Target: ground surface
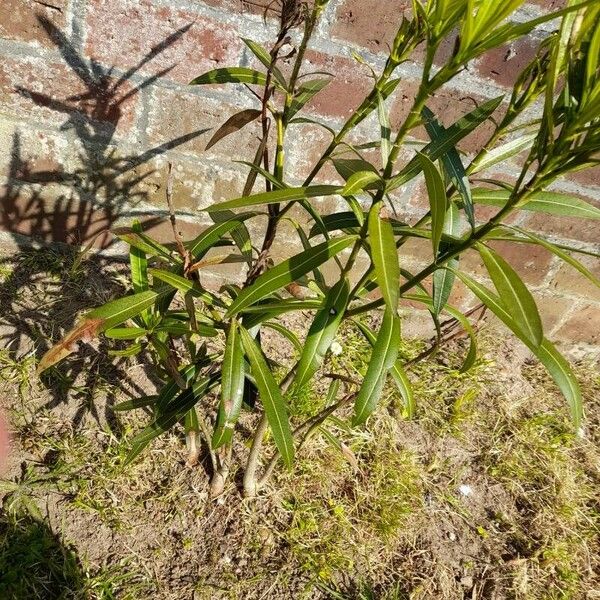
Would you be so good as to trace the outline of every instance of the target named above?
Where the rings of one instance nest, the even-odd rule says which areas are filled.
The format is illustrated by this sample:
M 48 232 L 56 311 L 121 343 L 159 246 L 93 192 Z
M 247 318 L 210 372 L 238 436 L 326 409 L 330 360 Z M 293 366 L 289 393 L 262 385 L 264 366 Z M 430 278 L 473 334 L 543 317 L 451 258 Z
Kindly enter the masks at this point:
M 148 418 L 143 412 L 116 414 L 112 408 L 119 401 L 153 390 L 143 364 L 107 358 L 97 344 L 85 347 L 83 353 L 40 382 L 34 374 L 35 361 L 54 339 L 71 326 L 78 311 L 102 303 L 123 284 L 115 268 L 51 251 L 25 250 L 17 257 L 0 263 L 1 405 L 11 420 L 15 438 L 7 472 L 0 482 L 0 599 L 71 598 L 173 599 L 398 599 L 402 598 L 537 599 L 600 599 L 599 486 L 600 369 L 589 363 L 575 366 L 585 394 L 587 420 L 582 437 L 573 436 L 563 401 L 545 374 L 518 345 L 488 325 L 480 331 L 480 360 L 468 375 L 457 371 L 465 348 L 460 340 L 410 373 L 416 387 L 418 414 L 414 421 L 405 421 L 391 387 L 380 412 L 362 430 L 335 430 L 351 451 L 344 455 L 318 437 L 302 450 L 293 473 L 279 473 L 263 496 L 251 502 L 240 498 L 237 473 L 218 502 L 207 501 L 208 483 L 204 467 L 187 468 L 181 435 L 163 435 L 130 468 L 122 469 L 128 439 Z M 339 340 L 344 351 L 333 366 L 351 376 L 364 369 L 366 349 L 357 333 L 347 328 Z M 296 417 L 309 412 L 319 401 L 317 388 L 294 400 Z M 283 340 L 272 338 L 268 346 L 288 358 L 293 353 Z M 418 355 L 424 345 L 412 342 L 402 349 L 407 357 Z M 251 427 L 254 416 L 247 414 L 242 425 Z M 241 443 L 235 454 L 243 455 L 247 450 Z

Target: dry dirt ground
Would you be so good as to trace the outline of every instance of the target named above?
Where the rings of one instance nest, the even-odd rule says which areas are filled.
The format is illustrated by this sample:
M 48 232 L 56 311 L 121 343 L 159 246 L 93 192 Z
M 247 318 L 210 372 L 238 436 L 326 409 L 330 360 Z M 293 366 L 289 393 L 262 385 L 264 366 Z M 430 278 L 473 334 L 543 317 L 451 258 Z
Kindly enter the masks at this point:
M 352 452 L 343 455 L 323 438 L 314 438 L 300 453 L 293 473 L 280 472 L 258 500 L 243 500 L 237 472 L 217 502 L 208 501 L 207 466 L 187 468 L 181 431 L 161 437 L 133 464 L 123 469 L 128 439 L 149 419 L 145 412 L 115 413 L 114 404 L 155 389 L 143 360 L 106 358 L 106 342 L 89 346 L 41 381 L 34 374 L 36 362 L 52 340 L 71 327 L 77 312 L 108 300 L 124 283 L 116 267 L 51 251 L 27 250 L 0 263 L 0 405 L 10 419 L 14 434 L 12 454 L 0 485 L 0 600 L 95 598 L 99 599 L 377 599 L 600 599 L 599 486 L 600 368 L 588 362 L 575 365 L 585 396 L 586 423 L 579 437 L 571 429 L 565 404 L 548 378 L 519 345 L 489 325 L 479 332 L 480 359 L 469 374 L 458 372 L 465 342 L 459 340 L 411 371 L 418 407 L 416 420 L 403 420 L 398 399 L 390 387 L 380 411 L 363 429 L 351 430 L 338 423 L 335 431 Z M 367 350 L 359 335 L 348 327 L 339 340 L 344 351 L 328 365 L 351 376 L 364 370 Z M 294 399 L 295 418 L 309 413 L 318 401 L 319 386 Z M 267 346 L 283 359 L 293 352 L 284 340 L 272 336 Z M 402 348 L 408 358 L 424 349 L 421 341 Z M 255 416 L 246 413 L 241 428 L 251 427 Z M 248 448 L 240 442 L 234 453 L 243 457 Z

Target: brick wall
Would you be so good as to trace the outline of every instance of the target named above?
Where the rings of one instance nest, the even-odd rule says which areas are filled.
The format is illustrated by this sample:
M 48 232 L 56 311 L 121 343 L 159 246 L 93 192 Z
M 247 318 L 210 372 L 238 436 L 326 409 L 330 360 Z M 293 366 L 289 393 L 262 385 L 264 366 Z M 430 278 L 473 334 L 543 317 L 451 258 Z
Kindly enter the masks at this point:
M 207 151 L 203 150 L 215 127 L 236 111 L 255 105 L 246 90 L 230 86 L 190 87 L 185 83 L 210 68 L 253 63 L 238 36 L 242 35 L 265 43 L 273 38 L 274 21 L 263 22 L 260 0 L 3 0 L 0 9 L 0 190 L 1 200 L 0 239 L 6 250 L 20 246 L 30 235 L 43 242 L 81 243 L 94 238 L 97 246 L 115 250 L 107 228 L 141 218 L 157 237 L 170 238 L 165 221 L 165 186 L 167 162 L 173 162 L 176 174 L 175 199 L 184 235 L 193 236 L 207 221 L 198 210 L 215 201 L 240 195 L 246 170 L 231 161 L 251 158 L 256 148 L 258 128 L 250 126 Z M 308 55 L 312 68 L 336 73 L 336 80 L 311 103 L 309 112 L 335 128 L 357 105 L 370 84 L 368 68 L 355 63 L 351 53 L 358 50 L 373 67 L 380 67 L 400 13 L 411 3 L 406 0 L 331 0 Z M 577 345 L 581 352 L 597 351 L 600 332 L 600 290 L 542 249 L 498 244 L 538 297 L 549 338 Z M 507 92 L 518 71 L 527 63 L 540 40 L 552 29 L 551 25 L 508 47 L 499 49 L 474 62 L 460 77 L 431 100 L 430 107 L 448 125 L 480 101 Z M 522 213 L 515 221 L 559 240 L 598 251 L 600 239 L 597 224 Z M 291 178 L 300 181 L 329 140 L 322 131 L 310 125 L 301 125 L 289 146 L 287 160 Z M 556 184 L 556 188 L 600 206 L 600 170 L 595 169 Z M 419 76 L 419 64 L 409 63 L 399 69 L 403 80 L 390 106 L 394 124 L 408 111 Z M 413 223 L 426 206 L 422 182 L 415 181 L 396 195 L 397 211 Z M 429 257 L 429 245 L 412 241 L 401 258 L 407 267 L 415 268 Z M 518 18 L 527 18 L 559 5 L 559 0 L 538 0 L 524 6 Z M 487 130 L 483 126 L 463 141 L 462 149 L 471 153 L 483 142 Z M 275 252 L 287 255 L 297 243 L 292 230 L 284 230 Z M 362 124 L 357 139 L 370 140 L 377 127 L 372 120 Z M 464 290 L 457 288 L 453 301 L 464 308 L 474 301 Z M 462 260 L 475 274 L 484 275 L 474 255 Z M 334 211 L 342 208 L 340 199 L 321 200 L 324 210 Z M 239 275 L 239 266 L 227 266 L 212 277 Z M 599 260 L 585 260 L 590 269 L 600 277 Z M 515 170 L 510 165 L 494 175 L 509 178 Z M 325 168 L 322 180 L 335 180 L 333 171 Z M 451 52 L 451 42 L 441 52 Z

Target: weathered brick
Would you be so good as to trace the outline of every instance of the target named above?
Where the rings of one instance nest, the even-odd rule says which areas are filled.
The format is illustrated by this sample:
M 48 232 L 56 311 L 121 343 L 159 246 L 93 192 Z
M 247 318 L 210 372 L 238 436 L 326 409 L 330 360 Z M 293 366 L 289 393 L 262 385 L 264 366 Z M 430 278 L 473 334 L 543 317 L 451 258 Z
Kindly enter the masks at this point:
M 278 11 L 277 4 L 273 3 L 268 0 L 199 0 L 200 4 L 204 4 L 213 7 L 229 12 L 245 14 L 252 14 L 265 15 L 269 18 L 274 18 L 278 17 Z
M 555 334 L 557 338 L 571 342 L 577 342 L 598 345 L 600 342 L 600 305 L 590 303 L 577 307 L 567 322 Z
M 144 74 L 155 75 L 185 84 L 205 71 L 219 67 L 238 66 L 241 44 L 235 31 L 231 26 L 213 21 L 187 10 L 154 5 L 148 0 L 92 0 L 88 5 L 87 24 L 88 35 L 86 50 L 89 57 L 103 64 L 124 69 L 134 69 Z
M 596 166 L 594 167 L 588 168 L 568 174 L 566 177 L 567 179 L 586 186 L 590 185 L 593 186 L 600 186 L 600 166 Z
M 541 318 L 544 331 L 547 335 L 551 333 L 562 320 L 573 304 L 572 300 L 564 298 L 559 295 L 551 295 L 546 292 L 542 294 L 533 291 L 533 295 Z
M 88 142 L 92 142 L 94 137 L 110 137 L 114 133 L 124 133 L 132 129 L 135 119 L 137 96 L 128 82 L 118 85 L 116 80 L 107 76 L 94 77 L 91 73 L 76 73 L 64 64 L 44 61 L 41 57 L 5 57 L 0 63 L 0 110 L 18 119 L 29 120 L 55 126 L 64 126 L 66 130 L 73 130 Z M 88 125 L 103 125 L 90 132 Z M 79 118 L 80 114 L 87 120 L 87 124 Z
M 32 2 L 28 0 L 3 0 L 0 6 L 0 38 L 38 44 L 47 47 L 56 46 L 59 42 L 59 32 L 65 29 L 68 0 L 53 0 L 46 2 Z
M 560 268 L 553 280 L 550 287 L 558 293 L 565 293 L 579 296 L 584 299 L 600 301 L 600 289 L 571 266 L 565 263 Z M 600 260 L 595 257 L 578 254 L 574 254 L 575 258 L 581 262 L 596 278 L 600 279 Z
M 565 7 L 567 4 L 567 0 L 529 0 L 529 4 L 533 4 L 538 6 L 546 11 L 551 11 L 558 10 Z
M 203 97 L 197 94 L 156 87 L 153 91 L 152 102 L 149 114 L 148 134 L 153 145 L 176 146 L 178 152 L 191 154 L 204 159 L 213 158 L 221 158 L 228 162 L 235 160 L 252 160 L 260 141 L 260 128 L 257 122 L 249 124 L 241 130 L 226 137 L 205 153 L 206 145 L 218 127 L 236 112 L 243 109 Z
M 306 105 L 306 109 L 327 117 L 347 118 L 360 104 L 373 86 L 366 67 L 351 59 L 323 54 L 310 50 L 307 54 L 307 60 L 305 71 L 325 71 L 335 76 L 331 83 L 318 94 Z
M 366 48 L 375 53 L 386 53 L 391 45 L 401 22 L 403 13 L 409 14 L 411 5 L 410 0 L 390 0 L 383 2 L 376 0 L 346 0 L 338 7 L 332 32 L 334 37 Z
M 541 42 L 535 38 L 527 37 L 516 40 L 509 44 L 495 48 L 485 53 L 477 62 L 477 71 L 481 76 L 492 80 L 496 83 L 506 87 L 512 87 L 523 70 L 532 60 L 535 56 Z

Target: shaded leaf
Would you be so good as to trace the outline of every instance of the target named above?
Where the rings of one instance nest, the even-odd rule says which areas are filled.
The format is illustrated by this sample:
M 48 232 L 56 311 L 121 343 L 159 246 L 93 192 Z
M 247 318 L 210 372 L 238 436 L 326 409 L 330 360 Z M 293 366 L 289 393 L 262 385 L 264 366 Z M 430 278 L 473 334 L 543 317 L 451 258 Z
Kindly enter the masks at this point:
M 241 129 L 245 126 L 254 121 L 261 115 L 261 111 L 256 109 L 246 109 L 231 116 L 214 134 L 206 145 L 205 150 L 208 150 L 225 137 Z

